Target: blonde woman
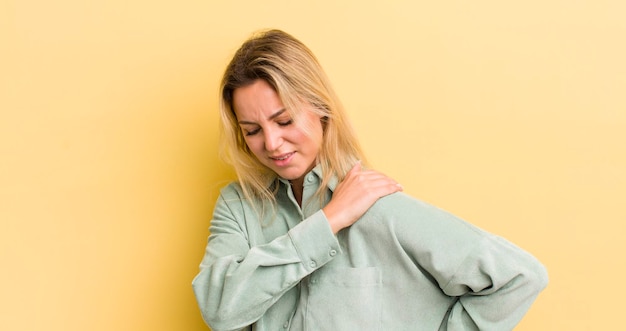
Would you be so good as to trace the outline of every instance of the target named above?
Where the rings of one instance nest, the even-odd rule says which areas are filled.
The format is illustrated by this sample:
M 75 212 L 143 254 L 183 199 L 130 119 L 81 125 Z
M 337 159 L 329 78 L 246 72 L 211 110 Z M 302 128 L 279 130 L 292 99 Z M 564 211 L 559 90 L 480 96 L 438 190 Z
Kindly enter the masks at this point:
M 214 330 L 510 330 L 519 322 L 547 281 L 546 270 L 534 257 L 500 237 L 488 233 L 448 213 L 402 193 L 402 187 L 392 179 L 362 165 L 363 155 L 338 99 L 316 58 L 304 44 L 285 32 L 270 30 L 255 34 L 241 46 L 226 69 L 222 81 L 220 110 L 223 133 L 223 155 L 236 171 L 239 180 L 223 188 L 216 204 L 205 255 L 192 285 L 205 322 Z

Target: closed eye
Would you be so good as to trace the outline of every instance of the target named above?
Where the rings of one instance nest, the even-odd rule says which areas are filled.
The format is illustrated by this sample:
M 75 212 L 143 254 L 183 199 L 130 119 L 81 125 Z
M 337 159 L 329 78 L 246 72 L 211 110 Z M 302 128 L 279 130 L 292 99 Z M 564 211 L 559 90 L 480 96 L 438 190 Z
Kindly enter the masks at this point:
M 245 129 L 243 130 L 245 135 L 248 136 L 252 136 L 256 134 L 260 131 L 260 128 L 257 128 L 253 130 L 245 130 Z
M 275 122 L 278 126 L 285 127 L 290 125 L 293 124 L 293 120 L 290 118 L 291 119 L 282 120 L 278 120 Z M 252 136 L 257 134 L 262 129 L 259 127 L 254 128 L 256 129 L 251 130 L 243 129 L 245 137 L 246 136 Z
M 290 119 L 285 121 L 279 122 L 281 121 L 277 122 L 279 126 L 287 126 L 293 123 L 293 121 L 294 120 Z

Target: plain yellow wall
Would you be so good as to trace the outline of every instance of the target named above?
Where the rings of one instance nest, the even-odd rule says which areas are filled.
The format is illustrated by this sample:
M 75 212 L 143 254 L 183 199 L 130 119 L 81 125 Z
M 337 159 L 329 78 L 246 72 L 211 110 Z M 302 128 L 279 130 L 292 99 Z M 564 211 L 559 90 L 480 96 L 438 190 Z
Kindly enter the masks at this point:
M 210 216 L 218 189 L 234 176 L 217 158 L 217 85 L 224 66 L 236 48 L 254 29 L 279 27 L 302 39 L 318 55 L 344 102 L 374 166 L 401 181 L 410 194 L 444 208 L 488 230 L 500 234 L 535 254 L 547 266 L 552 280 L 517 330 L 613 330 L 621 324 L 626 273 L 626 211 L 626 6 L 623 1 L 274 1 L 162 1 L 2 0 L 0 8 L 0 330 L 187 330 L 205 330 L 189 286 L 203 253 Z

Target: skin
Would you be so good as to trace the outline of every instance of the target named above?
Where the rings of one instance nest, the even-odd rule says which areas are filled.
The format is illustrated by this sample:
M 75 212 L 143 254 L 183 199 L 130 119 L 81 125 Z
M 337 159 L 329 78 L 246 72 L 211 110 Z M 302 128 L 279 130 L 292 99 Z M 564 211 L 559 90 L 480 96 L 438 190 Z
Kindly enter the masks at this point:
M 264 80 L 259 79 L 249 85 L 236 89 L 233 94 L 233 104 L 235 113 L 247 145 L 257 159 L 279 176 L 290 181 L 294 195 L 298 203 L 302 204 L 303 181 L 305 175 L 315 167 L 323 138 L 323 129 L 320 117 L 312 112 L 310 104 L 302 104 L 297 120 L 293 119 L 286 110 L 275 90 Z M 362 169 L 358 162 L 348 173 L 342 182 L 337 186 L 329 203 L 322 209 L 334 233 L 353 224 L 381 197 L 402 190 L 401 186 L 392 179 L 377 171 Z M 303 128 L 309 128 L 308 132 Z
M 257 159 L 281 177 L 290 181 L 297 199 L 300 204 L 304 177 L 315 165 L 322 141 L 323 131 L 320 117 L 307 110 L 310 106 L 304 105 L 298 119 L 294 120 L 286 110 L 277 94 L 268 83 L 259 79 L 250 85 L 236 89 L 233 94 L 233 103 L 235 112 L 247 145 Z M 304 127 L 310 128 L 310 134 L 305 134 Z

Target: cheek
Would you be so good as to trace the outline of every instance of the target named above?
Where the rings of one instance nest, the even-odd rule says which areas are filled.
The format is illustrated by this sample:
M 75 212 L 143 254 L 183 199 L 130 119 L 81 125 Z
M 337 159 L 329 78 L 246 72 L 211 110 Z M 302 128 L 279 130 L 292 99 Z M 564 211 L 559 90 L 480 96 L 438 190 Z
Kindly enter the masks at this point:
M 244 136 L 244 141 L 248 148 L 252 153 L 256 155 L 262 152 L 263 144 L 262 146 L 262 141 L 255 136 L 252 136 L 248 137 Z
M 320 148 L 322 144 L 323 140 L 323 134 L 324 136 L 322 124 L 318 122 L 315 122 L 310 137 L 308 137 L 317 148 Z
M 323 141 L 324 133 L 324 128 L 322 124 L 323 123 L 319 123 L 318 129 L 316 132 L 316 139 L 318 143 L 319 146 L 321 146 Z
M 302 147 L 305 145 L 309 145 L 311 141 L 311 137 L 304 132 L 304 131 L 299 128 L 298 128 L 294 130 L 290 130 L 285 136 L 285 140 L 295 145 L 300 145 L 298 146 Z
M 323 127 L 319 117 L 312 113 L 306 117 L 302 127 L 298 127 L 298 139 L 302 142 L 306 141 L 308 145 L 309 144 L 315 145 L 320 147 L 323 139 Z
M 321 147 L 322 143 L 322 134 L 321 130 L 314 129 L 313 131 L 308 134 L 302 131 L 298 132 L 297 137 L 294 137 L 294 141 L 298 141 L 299 144 L 309 152 L 313 152 L 317 153 Z

